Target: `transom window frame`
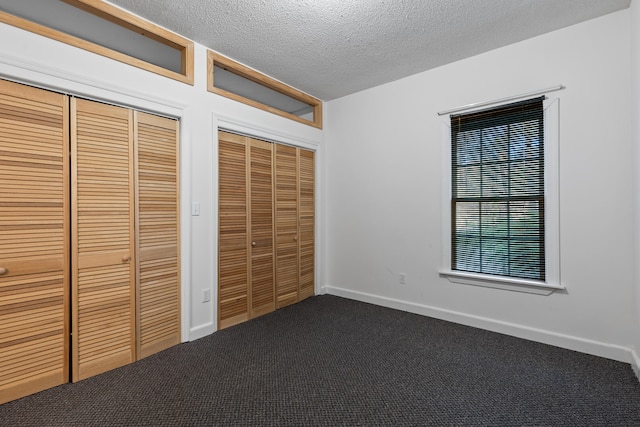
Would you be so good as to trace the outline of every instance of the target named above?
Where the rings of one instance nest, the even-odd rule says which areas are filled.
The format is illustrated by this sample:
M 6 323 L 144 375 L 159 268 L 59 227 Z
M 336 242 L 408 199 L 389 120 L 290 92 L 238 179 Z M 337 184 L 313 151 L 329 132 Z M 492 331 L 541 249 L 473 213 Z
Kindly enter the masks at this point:
M 465 272 L 452 269 L 452 244 L 451 240 L 452 220 L 452 180 L 451 153 L 452 135 L 450 115 L 441 118 L 442 168 L 442 235 L 441 239 L 442 257 L 439 275 L 454 283 L 478 286 L 544 295 L 548 295 L 556 291 L 565 289 L 560 278 L 560 242 L 559 207 L 559 98 L 547 99 L 543 100 L 544 140 L 544 204 L 545 226 L 545 280 L 524 279 L 480 273 Z M 492 108 L 508 105 L 509 103 L 492 105 Z M 474 112 L 468 109 L 465 113 Z
M 248 67 L 214 51 L 208 49 L 207 54 L 207 90 L 210 92 L 292 120 L 320 129 L 322 129 L 323 123 L 323 101 L 296 89 Z M 214 72 L 214 67 L 220 67 L 243 78 L 297 100 L 310 106 L 313 111 L 313 120 L 311 121 L 279 109 L 245 97 L 229 91 L 216 87 L 214 83 L 215 79 Z
M 118 7 L 101 0 L 60 0 L 62 2 L 126 29 L 176 50 L 180 55 L 180 73 L 146 61 L 131 55 L 117 51 L 105 45 L 92 42 L 81 36 L 75 36 L 35 22 L 16 16 L 0 9 L 0 22 L 103 56 L 189 85 L 194 86 L 194 42 Z

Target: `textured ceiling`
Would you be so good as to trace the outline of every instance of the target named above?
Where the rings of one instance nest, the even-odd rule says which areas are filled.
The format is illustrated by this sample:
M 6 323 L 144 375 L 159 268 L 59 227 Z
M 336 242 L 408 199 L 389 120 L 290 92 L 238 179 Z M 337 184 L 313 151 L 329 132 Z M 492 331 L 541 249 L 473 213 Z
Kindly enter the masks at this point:
M 115 4 L 253 68 L 326 101 L 378 85 L 548 32 L 629 7 L 630 0 L 109 0 Z

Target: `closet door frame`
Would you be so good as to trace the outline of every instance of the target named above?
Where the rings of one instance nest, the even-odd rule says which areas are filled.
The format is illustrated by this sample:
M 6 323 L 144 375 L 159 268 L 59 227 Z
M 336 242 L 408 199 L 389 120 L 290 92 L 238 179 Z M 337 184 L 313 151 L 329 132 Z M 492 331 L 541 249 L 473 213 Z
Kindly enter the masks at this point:
M 29 90 L 40 90 L 65 97 L 65 153 L 63 157 L 65 173 L 64 222 L 65 235 L 64 244 L 63 279 L 65 283 L 63 300 L 64 306 L 64 334 L 65 346 L 63 358 L 66 362 L 61 381 L 42 378 L 34 390 L 22 385 L 18 386 L 20 395 L 0 393 L 0 399 L 9 396 L 7 401 L 33 393 L 71 380 L 73 376 L 72 360 L 73 356 L 72 343 L 74 339 L 73 304 L 72 300 L 73 286 L 71 279 L 73 274 L 72 267 L 72 206 L 71 121 L 71 98 L 76 97 L 86 100 L 93 100 L 138 111 L 143 111 L 174 119 L 181 123 L 185 113 L 186 106 L 183 100 L 177 99 L 165 98 L 149 91 L 127 91 L 116 85 L 111 85 L 107 82 L 101 84 L 88 75 L 69 75 L 61 76 L 58 71 L 43 61 L 36 66 L 30 62 L 18 60 L 8 67 L 0 60 L 0 66 L 4 71 L 0 81 L 23 86 Z M 188 322 L 183 321 L 188 317 L 189 312 L 186 298 L 180 298 L 180 343 L 189 335 Z M 188 290 L 184 288 L 184 284 L 190 282 L 190 270 L 181 268 L 179 273 L 180 281 L 180 296 L 188 294 Z M 187 148 L 183 158 L 188 158 L 190 152 L 189 145 L 182 144 L 186 139 L 183 131 L 179 126 L 178 135 L 178 149 Z M 179 240 L 179 250 L 185 248 L 189 250 L 191 239 L 188 235 L 184 235 L 186 241 Z M 182 216 L 179 222 L 179 229 L 189 229 L 187 216 Z M 19 266 L 13 262 L 8 266 L 12 273 L 25 269 L 21 262 Z M 178 205 L 178 210 L 189 209 L 181 199 Z M 182 188 L 183 182 L 178 186 L 188 198 L 189 188 Z M 47 262 L 44 268 L 50 268 L 51 263 Z M 182 263 L 182 257 L 179 262 L 180 268 Z M 180 164 L 185 160 L 177 160 Z
M 274 275 L 277 275 L 277 261 L 275 252 L 277 243 L 276 208 L 276 151 L 276 145 L 286 146 L 296 150 L 296 182 L 300 180 L 300 164 L 299 159 L 301 150 L 312 153 L 313 163 L 313 256 L 312 289 L 301 293 L 302 274 L 301 265 L 301 242 L 299 238 L 301 234 L 299 217 L 297 220 L 295 237 L 298 237 L 296 245 L 297 281 L 296 303 L 312 295 L 317 295 L 317 278 L 318 270 L 316 266 L 320 252 L 317 248 L 320 243 L 317 237 L 317 232 L 319 223 L 317 206 L 318 200 L 318 187 L 319 183 L 318 174 L 321 168 L 317 166 L 319 147 L 276 134 L 271 133 L 265 129 L 255 128 L 245 123 L 240 123 L 227 119 L 218 119 L 214 113 L 213 118 L 214 125 L 213 129 L 218 138 L 218 145 L 213 151 L 218 154 L 214 157 L 214 164 L 220 165 L 220 132 L 226 132 L 239 138 L 244 137 L 261 141 L 266 141 L 273 144 L 273 157 L 274 229 L 273 233 L 274 243 Z M 218 243 L 216 252 L 218 264 L 217 275 L 218 280 L 217 287 L 219 293 L 221 272 L 219 263 L 221 250 L 220 243 L 220 210 L 217 214 L 218 220 L 218 233 L 213 236 Z M 251 319 L 250 315 L 245 319 L 236 319 L 231 323 L 221 323 L 220 296 L 218 293 L 217 312 L 218 329 L 222 329 L 227 327 Z M 274 276 L 275 298 L 276 310 L 294 302 L 278 305 L 277 281 Z M 300 187 L 298 184 L 295 189 L 297 218 L 300 212 L 299 200 L 300 196 Z M 220 184 L 218 175 L 218 204 L 220 201 Z M 248 245 L 252 244 L 249 231 L 246 240 Z M 249 162 L 247 153 L 245 163 Z M 247 191 L 251 190 L 247 182 Z M 246 262 L 250 268 L 250 259 Z M 251 258 L 249 253 L 246 258 Z

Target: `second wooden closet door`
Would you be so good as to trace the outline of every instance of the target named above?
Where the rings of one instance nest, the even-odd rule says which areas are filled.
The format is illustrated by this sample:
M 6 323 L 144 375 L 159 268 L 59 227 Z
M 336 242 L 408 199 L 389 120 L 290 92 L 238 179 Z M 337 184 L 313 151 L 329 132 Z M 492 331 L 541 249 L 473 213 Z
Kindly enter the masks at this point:
M 76 381 L 135 361 L 135 350 L 134 216 L 133 153 L 133 110 L 82 100 L 72 99 L 72 193 L 73 243 L 72 247 L 73 319 L 73 380 Z
M 315 232 L 315 152 L 304 149 L 276 144 L 275 149 L 275 205 L 276 227 L 276 281 L 277 307 L 280 308 L 300 301 L 314 295 Z
M 250 253 L 250 317 L 255 317 L 275 310 L 274 295 L 274 285 L 273 226 L 273 187 L 272 183 L 273 153 L 273 144 L 255 139 L 247 138 L 249 142 L 250 183 L 249 219 L 251 248 Z
M 135 121 L 136 199 L 136 227 L 138 252 L 136 258 L 137 294 L 137 359 L 142 358 L 180 343 L 180 277 L 179 224 L 178 121 L 140 112 L 134 112 Z
M 315 267 L 315 158 L 315 152 L 306 150 L 299 149 L 299 186 L 298 190 L 299 226 L 299 267 L 300 273 L 299 296 L 299 301 L 314 295 L 315 287 Z
M 274 288 L 273 239 L 273 190 L 272 175 L 273 153 L 271 143 L 220 131 L 219 136 L 219 311 L 219 327 L 224 328 L 275 310 Z
M 276 197 L 275 201 L 276 211 L 276 271 L 277 293 L 277 307 L 280 308 L 298 302 L 299 297 L 298 220 L 298 150 L 294 147 L 282 145 L 276 145 L 276 166 L 275 179 Z
M 90 101 L 73 99 L 71 104 L 72 176 L 72 218 L 73 348 L 72 373 L 75 381 L 118 367 L 180 343 L 180 313 L 178 124 L 175 120 Z

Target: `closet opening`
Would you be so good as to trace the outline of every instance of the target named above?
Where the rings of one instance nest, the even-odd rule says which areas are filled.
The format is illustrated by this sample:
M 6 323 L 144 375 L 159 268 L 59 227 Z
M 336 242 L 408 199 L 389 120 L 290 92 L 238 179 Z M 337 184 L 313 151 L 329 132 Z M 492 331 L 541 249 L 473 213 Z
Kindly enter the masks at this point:
M 218 179 L 218 329 L 225 328 L 300 301 L 314 294 L 315 224 L 315 152 L 305 149 L 267 141 L 222 130 L 218 130 Z
M 77 381 L 150 355 L 180 342 L 179 163 L 179 121 L 126 108 L 73 97 L 0 79 L 0 201 L 0 333 L 0 404 L 69 381 Z

